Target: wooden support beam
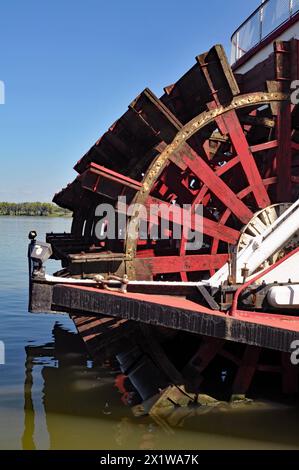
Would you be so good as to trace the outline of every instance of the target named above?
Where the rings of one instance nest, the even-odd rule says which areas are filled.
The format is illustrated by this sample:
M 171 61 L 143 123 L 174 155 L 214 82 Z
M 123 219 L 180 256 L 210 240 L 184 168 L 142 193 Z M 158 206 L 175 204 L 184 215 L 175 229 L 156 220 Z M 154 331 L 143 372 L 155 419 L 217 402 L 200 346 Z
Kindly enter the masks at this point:
M 292 364 L 291 361 L 290 354 L 284 352 L 281 354 L 282 374 L 282 383 L 283 393 L 287 395 L 294 395 L 298 393 L 298 366 Z
M 136 263 L 143 264 L 149 268 L 153 275 L 157 274 L 161 274 L 181 272 L 204 271 L 208 271 L 212 269 L 218 269 L 224 265 L 228 260 L 228 254 L 218 254 L 214 255 L 192 255 L 170 256 L 158 256 L 150 258 L 136 258 Z
M 176 163 L 177 159 L 182 162 L 197 176 L 199 180 L 203 182 L 216 196 L 227 207 L 245 224 L 249 222 L 253 216 L 252 211 L 241 201 L 224 181 L 220 178 L 215 173 L 205 161 L 192 150 L 189 146 L 185 144 L 178 150 L 170 155 L 170 160 Z
M 291 111 L 291 103 L 284 103 L 279 106 L 277 121 L 277 135 L 278 147 L 276 155 L 276 171 L 278 180 L 277 189 L 277 202 L 290 202 L 292 199 L 292 183 L 291 179 L 292 167 L 292 134 Z
M 242 127 L 235 111 L 233 110 L 216 119 L 217 123 L 224 134 L 228 134 L 236 153 L 240 158 L 240 162 L 249 184 L 252 188 L 252 192 L 256 200 L 258 207 L 263 208 L 271 204 L 271 202 L 265 187 L 253 156 L 249 146 Z
M 258 361 L 260 356 L 261 348 L 253 346 L 247 345 L 242 359 L 237 372 L 233 385 L 233 395 L 245 395 L 250 387 L 254 374 L 257 368 Z
M 290 322 L 285 321 L 286 316 L 280 316 L 276 314 L 258 315 L 254 313 L 238 314 L 233 318 L 221 312 L 216 312 L 194 302 L 174 296 L 170 297 L 161 295 L 149 295 L 133 293 L 124 294 L 108 292 L 100 289 L 61 285 L 57 285 L 53 288 L 52 301 L 52 309 L 58 311 L 64 311 L 82 315 L 95 316 L 108 316 L 126 319 L 157 326 L 162 326 L 173 329 L 238 342 L 245 343 L 249 345 L 289 352 L 292 341 L 299 339 L 299 319 L 292 320 L 292 330 L 286 327 Z M 38 297 L 41 298 L 41 290 Z
M 177 206 L 163 201 L 160 199 L 150 196 L 149 197 L 146 202 L 146 207 L 149 212 L 152 205 L 165 207 L 169 209 L 169 222 L 173 222 L 178 223 L 179 220 L 183 220 L 185 225 L 185 229 L 190 229 L 194 231 L 196 229 L 195 222 L 195 215 L 192 213 L 190 217 L 186 209 Z M 202 217 L 202 226 L 203 234 L 215 238 L 217 238 L 226 242 L 233 245 L 237 243 L 240 235 L 238 231 L 226 226 L 220 222 L 215 221 L 206 217 Z M 163 211 L 161 214 L 161 219 L 163 219 Z

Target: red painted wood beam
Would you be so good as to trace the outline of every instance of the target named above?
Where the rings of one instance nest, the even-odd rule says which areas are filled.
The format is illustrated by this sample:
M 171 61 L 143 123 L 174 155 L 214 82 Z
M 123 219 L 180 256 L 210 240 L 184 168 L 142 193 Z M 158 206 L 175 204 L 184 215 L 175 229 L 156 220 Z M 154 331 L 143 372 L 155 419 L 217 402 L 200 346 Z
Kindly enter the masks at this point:
M 247 345 L 240 365 L 233 384 L 233 394 L 246 394 L 250 386 L 256 370 L 261 351 L 261 348 L 253 346 Z
M 277 139 L 279 144 L 276 156 L 276 169 L 278 181 L 276 190 L 277 198 L 277 202 L 290 202 L 292 197 L 292 184 L 291 177 L 292 167 L 291 169 L 292 161 L 292 134 L 291 111 L 291 103 L 285 103 L 280 106 L 277 118 Z
M 202 217 L 202 226 L 203 234 L 226 242 L 233 245 L 237 243 L 240 235 L 239 231 L 226 226 L 220 222 L 214 221 L 205 217 Z M 181 208 L 175 205 L 168 203 L 156 198 L 149 196 L 146 202 L 146 207 L 149 212 L 151 205 L 158 205 L 162 204 L 171 210 L 169 213 L 169 220 L 170 222 L 182 220 L 185 221 L 185 228 L 190 229 L 194 231 L 196 227 L 195 221 L 195 215 L 193 214 L 189 217 L 187 209 Z
M 241 201 L 224 181 L 220 179 L 205 161 L 199 156 L 188 146 L 185 145 L 171 155 L 170 158 L 175 164 L 177 159 L 183 161 L 198 178 L 214 193 L 217 198 L 237 216 L 239 220 L 245 224 L 249 222 L 253 216 L 252 211 Z
M 281 353 L 282 373 L 282 381 L 283 393 L 290 395 L 294 395 L 298 393 L 298 366 L 292 364 L 291 361 L 290 354 L 285 352 Z
M 250 149 L 252 153 L 269 150 L 277 147 L 278 146 L 278 142 L 277 140 L 274 140 L 260 144 L 255 145 L 250 147 Z
M 97 186 L 101 178 L 107 179 L 112 182 L 120 183 L 124 186 L 129 187 L 137 191 L 142 187 L 142 183 L 139 182 L 121 174 L 114 171 L 103 166 L 93 163 L 91 163 L 86 171 L 79 177 L 82 181 L 82 185 L 87 184 L 86 181 L 88 181 L 88 176 L 92 174 L 98 176 L 97 181 L 94 188 L 87 186 L 85 188 L 96 191 Z
M 258 207 L 263 208 L 269 206 L 271 202 L 267 192 L 263 184 L 262 179 L 251 151 L 242 127 L 235 111 L 233 110 L 224 114 L 216 120 L 222 132 L 228 134 L 236 153 L 239 155 L 241 164 L 249 184 L 251 186 L 253 194 L 257 203 Z
M 142 258 L 142 260 L 150 269 L 153 274 L 161 274 L 181 272 L 207 271 L 211 269 L 220 269 L 228 260 L 228 254 L 219 254 L 215 255 L 194 255 L 172 256 L 159 256 L 151 258 Z
M 133 293 L 129 292 L 125 294 L 98 289 L 79 286 L 58 285 L 53 287 L 52 307 L 54 311 L 78 312 L 82 315 L 102 315 L 126 319 L 189 332 L 258 346 L 290 352 L 290 345 L 292 341 L 299 338 L 299 318 L 287 314 L 259 313 L 247 311 L 237 311 L 235 317 L 231 317 L 223 312 L 212 310 L 204 306 L 181 297 Z

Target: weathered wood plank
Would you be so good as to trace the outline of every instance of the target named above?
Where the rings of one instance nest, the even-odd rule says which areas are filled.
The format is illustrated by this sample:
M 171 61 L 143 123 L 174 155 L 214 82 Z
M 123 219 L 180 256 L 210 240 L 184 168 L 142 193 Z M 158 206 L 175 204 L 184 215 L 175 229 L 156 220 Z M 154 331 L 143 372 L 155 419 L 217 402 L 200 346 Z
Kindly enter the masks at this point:
M 216 312 L 188 300 L 176 297 L 156 296 L 129 293 L 124 295 L 95 289 L 61 285 L 53 287 L 53 309 L 94 314 L 95 315 L 106 315 L 135 321 L 189 332 L 272 349 L 289 352 L 292 340 L 299 339 L 299 321 L 295 319 L 291 324 L 292 329 L 287 329 L 285 325 L 290 322 L 281 321 L 287 317 L 267 314 L 259 316 L 250 312 L 241 313 L 235 317 L 231 317 L 220 312 Z

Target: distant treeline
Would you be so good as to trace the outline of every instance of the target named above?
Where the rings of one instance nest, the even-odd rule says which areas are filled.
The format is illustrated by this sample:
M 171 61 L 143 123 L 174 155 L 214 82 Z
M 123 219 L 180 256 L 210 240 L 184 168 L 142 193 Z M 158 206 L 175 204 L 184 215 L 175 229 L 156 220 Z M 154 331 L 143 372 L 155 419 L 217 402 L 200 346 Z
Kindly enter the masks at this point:
M 52 203 L 32 202 L 15 203 L 5 202 L 0 202 L 0 216 L 50 216 L 54 217 L 57 216 L 68 216 L 72 213 L 66 209 L 63 209 Z

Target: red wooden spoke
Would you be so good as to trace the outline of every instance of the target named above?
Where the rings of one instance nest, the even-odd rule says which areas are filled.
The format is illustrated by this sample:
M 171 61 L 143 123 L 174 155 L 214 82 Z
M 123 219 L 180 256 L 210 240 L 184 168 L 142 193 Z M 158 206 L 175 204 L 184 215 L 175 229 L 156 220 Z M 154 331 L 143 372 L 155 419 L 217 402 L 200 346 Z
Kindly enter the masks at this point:
M 231 169 L 240 162 L 240 160 L 239 156 L 237 156 L 233 158 L 228 162 L 224 165 L 219 167 L 215 170 L 216 175 L 220 177 L 221 176 Z
M 229 134 L 233 146 L 237 154 L 239 155 L 241 163 L 249 184 L 252 188 L 252 191 L 258 206 L 262 208 L 266 207 L 271 204 L 269 197 L 262 183 L 262 179 L 248 143 L 242 127 L 235 111 L 231 111 L 224 114 L 216 120 L 221 130 Z
M 188 202 L 192 196 L 192 190 L 185 186 L 183 183 L 184 176 L 182 174 L 181 170 L 173 165 L 168 167 L 166 172 L 164 172 L 161 176 L 160 182 L 156 185 L 156 189 L 162 197 L 166 195 L 175 194 L 180 198 L 178 199 Z
M 188 168 L 206 185 L 225 206 L 229 207 L 236 216 L 244 223 L 248 223 L 253 215 L 252 211 L 241 201 L 238 198 L 235 194 L 225 182 L 219 178 L 206 162 L 195 153 L 190 147 L 185 145 L 169 157 L 175 164 L 177 160 L 183 161 Z
M 278 145 L 278 141 L 276 140 L 271 140 L 273 141 L 266 142 L 264 143 L 251 146 L 250 145 L 250 149 L 252 153 L 269 150 L 277 147 Z
M 184 235 L 183 234 L 180 244 L 179 256 L 185 256 L 186 248 L 187 239 L 186 239 Z M 188 280 L 188 276 L 187 272 L 183 271 L 184 272 L 180 272 L 181 280 L 185 282 L 189 281 Z
M 277 184 L 277 177 L 270 177 L 272 178 L 267 178 L 263 180 L 263 185 L 264 183 L 265 188 L 267 188 L 272 185 Z M 219 222 L 220 223 L 225 226 L 225 225 L 231 214 L 231 212 L 228 208 L 223 214 L 220 219 Z M 251 191 L 251 187 L 249 186 L 238 193 L 238 198 L 242 199 L 248 195 Z M 211 252 L 213 254 L 217 253 L 218 248 L 219 244 L 219 239 L 216 238 L 213 240 Z M 299 176 L 298 179 L 299 181 Z
M 238 156 L 233 158 L 229 162 L 222 166 L 217 167 L 215 171 L 215 174 L 220 177 L 221 176 L 236 165 L 240 160 Z M 202 203 L 201 204 L 205 205 L 204 199 L 207 194 L 209 190 L 209 188 L 204 184 L 197 195 L 194 201 L 193 200 L 193 205 Z
M 231 211 L 228 209 L 226 209 L 222 215 L 219 221 L 221 224 L 225 225 L 231 215 Z M 219 243 L 219 239 L 215 238 L 214 238 L 212 243 L 211 250 L 211 254 L 216 254 L 218 251 Z M 214 273 L 215 275 L 215 269 L 210 270 L 210 272 L 211 277 Z
M 291 111 L 289 102 L 280 107 L 280 109 L 277 118 L 277 139 L 279 144 L 276 156 L 276 167 L 278 179 L 277 192 L 277 202 L 289 202 L 291 199 L 292 187 L 291 176 L 292 154 L 291 140 L 292 140 Z
M 264 186 L 267 188 L 268 188 L 268 186 L 272 185 L 277 184 L 278 179 L 276 176 L 274 177 L 265 178 L 263 181 Z
M 239 236 L 239 231 L 226 226 L 221 223 L 212 220 L 202 216 L 203 232 L 204 234 L 209 236 L 214 237 L 229 243 L 233 244 L 237 243 Z M 186 228 L 188 229 L 195 230 L 195 216 L 192 212 L 191 217 L 187 217 L 187 209 L 181 208 L 179 207 L 150 196 L 146 202 L 146 207 L 149 211 L 151 205 L 154 204 L 158 205 L 161 204 L 173 210 L 169 212 L 169 221 L 172 222 L 177 220 L 178 221 L 182 219 L 186 221 Z M 191 223 L 189 225 L 189 219 Z
M 247 345 L 246 346 L 244 354 L 242 364 L 239 368 L 233 383 L 233 393 L 238 395 L 239 394 L 245 394 L 249 387 L 252 381 L 254 374 L 256 370 L 261 351 L 261 348 L 253 346 Z
M 239 232 L 236 230 L 226 226 L 222 223 L 205 218 L 203 218 L 203 233 L 211 237 L 213 241 L 213 245 L 215 248 L 214 252 L 216 255 L 219 242 L 221 240 L 231 244 L 236 244 L 239 237 Z M 239 157 L 235 157 L 225 165 L 217 168 L 215 172 L 218 177 L 233 168 L 239 161 Z M 168 207 L 172 206 L 172 213 L 170 213 L 170 220 L 178 220 L 178 216 L 182 215 L 180 211 L 181 209 L 168 203 Z M 201 198 L 201 193 L 203 197 L 208 189 L 205 185 L 205 191 L 199 193 L 193 202 L 191 209 L 191 214 L 195 209 L 195 205 L 199 203 Z M 186 240 L 183 237 L 180 244 L 180 249 L 179 253 L 181 257 L 185 255 Z M 164 202 L 150 196 L 147 201 L 147 205 L 156 204 Z M 180 271 L 181 278 L 183 281 L 188 279 L 187 275 L 185 271 Z M 191 216 L 191 226 L 186 227 L 194 230 L 194 215 Z M 217 268 L 211 265 L 209 270 L 212 275 Z M 205 269 L 207 266 L 196 265 L 197 270 Z M 230 214 L 230 211 L 225 211 Z M 189 218 L 184 220 L 190 220 Z M 191 272 L 191 269 L 187 270 Z M 177 218 L 176 215 L 176 210 L 177 212 Z
M 220 223 L 225 226 L 225 225 L 229 218 L 231 214 L 231 212 L 228 208 L 222 215 L 219 221 L 219 223 Z M 269 186 L 277 183 L 277 177 L 271 177 L 273 178 L 268 178 L 263 180 L 264 187 L 268 189 Z M 218 250 L 219 244 L 219 239 L 215 238 L 214 238 L 212 243 L 211 250 L 211 254 L 216 254 Z M 238 193 L 238 198 L 242 199 L 248 195 L 251 191 L 251 187 L 247 187 L 242 190 L 242 191 Z M 210 272 L 211 276 L 215 273 L 215 269 Z M 298 180 L 299 182 L 299 177 Z

